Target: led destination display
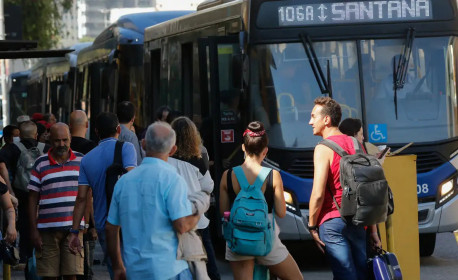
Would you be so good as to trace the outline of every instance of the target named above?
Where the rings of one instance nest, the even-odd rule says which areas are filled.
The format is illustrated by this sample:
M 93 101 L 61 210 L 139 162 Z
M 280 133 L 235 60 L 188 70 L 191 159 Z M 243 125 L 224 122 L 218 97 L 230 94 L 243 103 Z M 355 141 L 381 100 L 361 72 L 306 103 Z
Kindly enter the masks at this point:
M 397 1 L 370 1 L 325 3 L 279 6 L 278 10 L 279 26 L 297 26 L 358 23 L 381 22 L 393 22 L 408 21 L 429 20 L 433 20 L 432 5 L 432 0 L 399 0 Z

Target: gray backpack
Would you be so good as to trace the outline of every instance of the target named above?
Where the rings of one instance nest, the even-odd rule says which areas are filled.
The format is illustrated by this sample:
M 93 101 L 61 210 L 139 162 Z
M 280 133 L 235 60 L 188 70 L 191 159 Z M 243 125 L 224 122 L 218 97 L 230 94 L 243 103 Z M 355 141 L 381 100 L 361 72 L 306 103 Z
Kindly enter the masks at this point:
M 389 187 L 383 171 L 383 169 L 376 157 L 369 155 L 363 153 L 362 148 L 357 140 L 352 137 L 356 154 L 350 155 L 332 140 L 326 139 L 318 143 L 329 147 L 341 157 L 340 164 L 340 180 L 342 191 L 341 205 L 338 204 L 330 188 L 329 189 L 335 204 L 342 218 L 352 220 L 353 224 L 366 226 L 384 222 L 386 221 L 388 212 L 389 192 Z
M 39 142 L 36 147 L 28 149 L 20 142 L 16 142 L 18 143 L 14 143 L 19 149 L 21 152 L 18 160 L 17 165 L 14 181 L 14 187 L 20 190 L 28 192 L 27 186 L 28 186 L 30 179 L 30 174 L 33 167 L 36 159 L 42 155 L 45 145 L 44 143 Z

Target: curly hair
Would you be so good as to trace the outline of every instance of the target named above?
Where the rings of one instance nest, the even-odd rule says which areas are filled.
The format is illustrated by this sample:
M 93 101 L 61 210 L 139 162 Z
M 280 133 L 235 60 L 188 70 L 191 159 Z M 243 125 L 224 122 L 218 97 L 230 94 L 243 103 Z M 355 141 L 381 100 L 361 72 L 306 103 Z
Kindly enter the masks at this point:
M 179 117 L 172 121 L 171 126 L 175 130 L 176 134 L 176 143 L 177 149 L 176 156 L 185 159 L 189 159 L 193 157 L 201 158 L 201 147 L 202 141 L 199 133 L 195 124 L 187 117 Z

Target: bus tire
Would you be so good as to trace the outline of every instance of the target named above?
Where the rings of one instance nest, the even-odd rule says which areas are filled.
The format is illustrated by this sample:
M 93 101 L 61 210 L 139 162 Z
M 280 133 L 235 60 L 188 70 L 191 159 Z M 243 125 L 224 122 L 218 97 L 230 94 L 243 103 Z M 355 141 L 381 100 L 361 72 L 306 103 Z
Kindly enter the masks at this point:
M 427 234 L 421 234 L 419 235 L 420 247 L 420 255 L 421 257 L 430 256 L 433 254 L 435 248 L 436 240 L 436 233 L 429 233 Z

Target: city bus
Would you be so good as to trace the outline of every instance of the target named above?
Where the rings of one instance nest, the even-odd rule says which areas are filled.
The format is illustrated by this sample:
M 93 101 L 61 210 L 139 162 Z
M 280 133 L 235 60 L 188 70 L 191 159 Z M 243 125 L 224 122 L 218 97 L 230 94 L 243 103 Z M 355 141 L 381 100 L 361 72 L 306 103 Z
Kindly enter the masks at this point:
M 22 95 L 23 101 L 35 105 L 26 113 L 31 115 L 34 113 L 53 113 L 56 117 L 58 121 L 67 123 L 74 104 L 73 98 L 76 79 L 76 57 L 81 50 L 91 45 L 91 43 L 77 43 L 67 49 L 74 50 L 63 57 L 58 57 L 42 58 L 35 63 L 31 69 L 27 81 L 27 90 L 26 94 Z M 11 112 L 15 109 L 12 107 Z
M 84 49 L 78 54 L 76 63 L 78 70 L 77 78 L 78 82 L 74 96 L 75 108 L 87 111 L 90 125 L 90 137 L 95 140 L 96 136 L 94 129 L 95 117 L 101 112 L 116 112 L 116 106 L 120 101 L 130 100 L 137 108 L 141 108 L 143 101 L 142 95 L 143 91 L 143 45 L 144 31 L 146 27 L 190 13 L 192 11 L 158 11 L 124 15 L 101 32 L 95 39 L 92 45 Z M 145 123 L 142 118 L 144 114 L 138 109 L 135 121 L 137 128 L 145 127 Z
M 422 255 L 431 255 L 434 250 L 436 233 L 453 231 L 458 228 L 458 136 L 458 114 L 456 80 L 458 76 L 458 17 L 457 0 L 402 0 L 396 1 L 276 0 L 214 0 L 202 2 L 195 13 L 147 28 L 145 32 L 144 51 L 145 94 L 144 111 L 151 112 L 164 104 L 190 117 L 200 127 L 203 143 L 209 151 L 217 199 L 220 176 L 225 169 L 241 163 L 244 157 L 240 147 L 243 130 L 251 120 L 263 121 L 269 136 L 269 150 L 265 164 L 278 170 L 284 182 L 287 216 L 277 220 L 281 228 L 281 238 L 294 240 L 311 239 L 306 227 L 313 178 L 313 151 L 320 138 L 313 135 L 309 122 L 314 99 L 321 96 L 331 96 L 341 104 L 344 117 L 360 118 L 364 125 L 365 139 L 377 145 L 388 145 L 393 150 L 410 142 L 415 143 L 402 153 L 417 154 L 418 220 Z M 219 218 L 216 210 L 213 220 L 217 230 Z

